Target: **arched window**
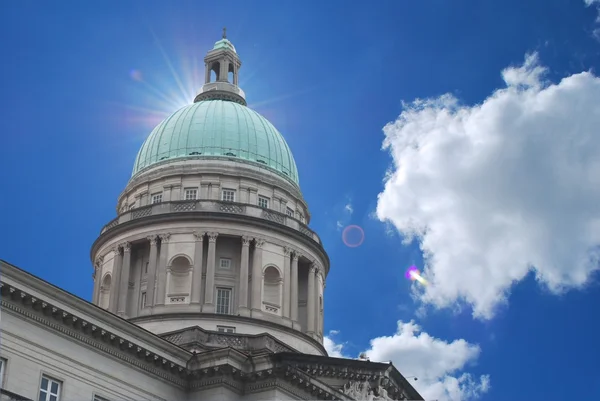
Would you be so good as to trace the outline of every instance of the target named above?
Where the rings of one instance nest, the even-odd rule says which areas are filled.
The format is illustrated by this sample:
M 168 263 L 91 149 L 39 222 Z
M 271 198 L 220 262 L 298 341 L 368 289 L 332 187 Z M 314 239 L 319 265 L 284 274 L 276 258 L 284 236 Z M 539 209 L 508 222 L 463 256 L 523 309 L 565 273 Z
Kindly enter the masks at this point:
M 106 274 L 103 279 L 101 284 L 100 291 L 99 301 L 98 305 L 104 309 L 108 309 L 109 305 L 110 297 L 111 283 L 112 279 L 110 274 Z
M 191 284 L 190 276 L 191 268 L 190 260 L 183 256 L 179 256 L 172 260 L 169 270 L 168 287 L 167 296 L 170 304 L 185 303 L 188 301 L 190 292 Z
M 210 74 L 210 81 L 208 82 L 217 82 L 220 78 L 220 64 L 219 62 L 215 62 L 211 65 Z
M 263 277 L 263 309 L 267 312 L 278 314 L 281 314 L 281 295 L 282 279 L 279 270 L 273 266 L 269 266 L 264 270 Z

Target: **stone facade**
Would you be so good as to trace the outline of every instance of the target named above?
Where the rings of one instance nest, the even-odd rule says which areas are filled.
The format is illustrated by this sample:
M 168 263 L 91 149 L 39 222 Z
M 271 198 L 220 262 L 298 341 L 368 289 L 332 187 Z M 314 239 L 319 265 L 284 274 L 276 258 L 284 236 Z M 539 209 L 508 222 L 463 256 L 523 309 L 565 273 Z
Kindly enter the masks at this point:
M 418 400 L 423 399 L 391 364 L 328 357 L 323 344 L 324 293 L 330 261 L 317 234 L 309 228 L 310 214 L 296 180 L 280 172 L 238 159 L 190 154 L 182 158 L 176 154 L 173 160 L 162 160 L 144 167 L 132 177 L 117 202 L 117 217 L 105 225 L 91 249 L 94 285 L 91 304 L 1 260 L 0 395 L 4 399 L 50 401 L 185 400 L 265 400 L 269 399 L 374 400 Z M 243 92 L 236 86 L 241 63 L 232 44 L 224 37 L 206 57 L 206 84 L 196 101 L 235 101 L 245 107 Z M 210 82 L 211 71 L 217 74 L 217 82 Z M 226 81 L 228 73 L 233 74 L 233 82 Z

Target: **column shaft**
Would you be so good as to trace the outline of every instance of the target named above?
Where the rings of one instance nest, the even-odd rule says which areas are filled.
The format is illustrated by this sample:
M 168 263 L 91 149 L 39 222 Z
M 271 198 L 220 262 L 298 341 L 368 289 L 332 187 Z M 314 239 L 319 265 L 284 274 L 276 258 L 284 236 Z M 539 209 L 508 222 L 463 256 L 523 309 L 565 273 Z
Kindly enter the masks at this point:
M 291 291 L 290 289 L 291 295 L 291 317 L 292 321 L 297 322 L 298 320 L 298 260 L 299 256 L 296 252 L 292 255 L 291 272 Z
M 157 236 L 146 237 L 150 243 L 150 247 L 148 269 L 147 275 L 146 296 L 146 307 L 150 307 L 154 306 L 155 302 L 156 271 L 157 267 L 157 256 L 158 252 L 157 245 Z
M 290 249 L 284 246 L 284 263 L 283 270 L 284 268 L 283 287 L 283 318 L 290 318 L 291 291 L 291 281 L 290 258 Z
M 115 252 L 113 263 L 110 292 L 109 303 L 109 311 L 113 313 L 117 313 L 119 287 L 121 271 L 122 258 L 119 247 L 115 247 L 113 251 Z
M 102 270 L 103 258 L 98 256 L 94 265 L 94 289 L 93 294 L 92 301 L 95 305 L 99 305 L 99 300 L 100 288 L 102 284 Z
M 308 283 L 307 310 L 307 332 L 311 334 L 315 332 L 315 311 L 316 309 L 315 304 L 316 298 L 315 283 L 315 279 L 316 269 L 313 263 L 309 268 Z
M 157 284 L 157 291 L 156 296 L 155 305 L 165 305 L 166 291 L 167 271 L 167 267 L 168 245 L 168 241 L 171 234 L 167 234 L 163 235 L 159 235 L 161 242 L 159 258 L 157 273 L 156 275 L 158 283 Z
M 203 251 L 203 241 L 205 232 L 196 232 L 194 233 L 196 240 L 195 245 L 194 260 L 194 264 L 192 276 L 191 303 L 198 304 L 200 303 L 200 296 L 202 284 Z
M 206 278 L 205 297 L 204 304 L 202 308 L 203 312 L 211 313 L 215 313 L 214 295 L 215 269 L 216 247 L 216 240 L 218 236 L 218 233 L 212 232 L 208 234 L 209 240 L 207 260 L 207 269 Z
M 240 269 L 239 299 L 239 304 L 238 313 L 244 316 L 248 316 L 248 294 L 249 272 L 249 248 L 250 238 L 245 236 L 241 237 L 242 243 Z
M 126 314 L 127 300 L 129 285 L 130 272 L 131 256 L 131 250 L 130 243 L 127 242 L 123 244 L 123 261 L 121 270 L 120 287 L 119 291 L 118 314 L 123 317 Z
M 253 262 L 252 277 L 252 289 L 251 298 L 252 300 L 251 305 L 252 309 L 257 311 L 261 311 L 262 276 L 262 248 L 264 244 L 264 240 L 255 238 L 255 245 Z

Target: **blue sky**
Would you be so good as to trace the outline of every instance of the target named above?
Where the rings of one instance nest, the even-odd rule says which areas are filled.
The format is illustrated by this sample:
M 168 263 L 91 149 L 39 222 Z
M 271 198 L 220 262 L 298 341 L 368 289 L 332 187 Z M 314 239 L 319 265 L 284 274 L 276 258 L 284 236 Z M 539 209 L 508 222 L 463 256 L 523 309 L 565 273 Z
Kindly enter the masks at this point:
M 239 80 L 251 106 L 269 119 L 286 137 L 298 164 L 302 189 L 312 211 L 312 228 L 319 232 L 332 261 L 325 297 L 327 344 L 335 355 L 354 357 L 366 350 L 371 359 L 392 360 L 403 374 L 419 376 L 416 386 L 429 400 L 531 400 L 600 399 L 600 324 L 596 318 L 600 297 L 597 272 L 600 217 L 600 141 L 595 136 L 600 120 L 600 83 L 595 74 L 600 66 L 600 26 L 596 5 L 582 0 L 477 1 L 443 0 L 354 2 L 328 0 L 295 2 L 114 2 L 3 2 L 0 8 L 2 110 L 2 230 L 0 257 L 88 300 L 92 291 L 90 247 L 103 225 L 115 217 L 116 199 L 128 180 L 138 148 L 157 122 L 193 99 L 203 68 L 202 59 L 225 27 L 243 62 Z M 353 249 L 343 244 L 339 226 L 360 225 L 365 232 L 364 244 Z M 430 282 L 427 287 L 405 280 L 404 271 L 415 263 Z M 413 243 L 402 245 L 412 235 Z

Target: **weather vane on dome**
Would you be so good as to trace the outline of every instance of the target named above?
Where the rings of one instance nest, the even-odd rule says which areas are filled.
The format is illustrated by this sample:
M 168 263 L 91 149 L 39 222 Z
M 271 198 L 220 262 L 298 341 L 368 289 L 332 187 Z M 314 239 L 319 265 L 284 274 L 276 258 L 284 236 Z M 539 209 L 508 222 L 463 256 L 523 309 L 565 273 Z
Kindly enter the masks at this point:
M 226 39 L 226 27 L 224 27 L 223 30 L 222 38 L 225 39 Z

